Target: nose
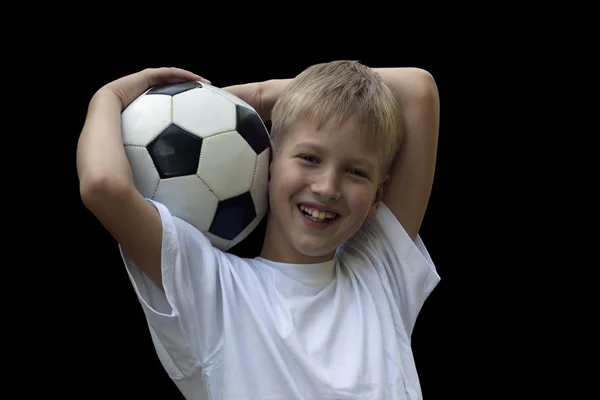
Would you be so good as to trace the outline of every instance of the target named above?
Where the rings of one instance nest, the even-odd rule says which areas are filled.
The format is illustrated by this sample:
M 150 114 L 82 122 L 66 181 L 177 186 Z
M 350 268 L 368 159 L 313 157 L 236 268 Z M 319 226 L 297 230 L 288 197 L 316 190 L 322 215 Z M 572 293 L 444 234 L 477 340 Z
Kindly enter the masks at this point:
M 312 192 L 326 200 L 338 200 L 341 196 L 341 192 L 339 186 L 339 180 L 337 174 L 333 171 L 322 171 L 321 173 L 317 173 L 312 184 Z

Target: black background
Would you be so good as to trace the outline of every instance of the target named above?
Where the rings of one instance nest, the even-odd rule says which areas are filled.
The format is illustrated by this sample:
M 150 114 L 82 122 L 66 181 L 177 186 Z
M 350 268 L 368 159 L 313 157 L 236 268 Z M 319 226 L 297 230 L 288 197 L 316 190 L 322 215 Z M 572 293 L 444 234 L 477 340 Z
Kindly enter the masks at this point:
M 50 227 L 61 226 L 69 232 L 67 237 L 47 239 L 58 242 L 46 257 L 63 265 L 47 273 L 59 285 L 50 289 L 52 301 L 45 313 L 54 315 L 52 322 L 36 323 L 53 345 L 52 356 L 56 363 L 48 363 L 47 373 L 55 375 L 50 392 L 73 398 L 87 398 L 87 394 L 109 398 L 142 399 L 177 399 L 181 396 L 160 365 L 151 342 L 142 310 L 129 282 L 115 242 L 80 202 L 75 162 L 77 140 L 84 121 L 89 99 L 98 88 L 112 80 L 147 67 L 174 66 L 190 70 L 210 80 L 219 87 L 274 78 L 291 78 L 311 64 L 339 59 L 356 59 L 371 67 L 417 67 L 427 69 L 435 78 L 439 89 L 441 105 L 441 120 L 436 174 L 429 207 L 420 233 L 432 256 L 442 280 L 426 303 L 419 317 L 413 336 L 413 348 L 425 399 L 445 399 L 461 392 L 460 398 L 489 398 L 490 387 L 485 385 L 489 364 L 488 355 L 495 348 L 481 340 L 486 311 L 478 300 L 482 294 L 483 267 L 480 262 L 485 250 L 485 238 L 471 233 L 481 232 L 490 219 L 481 203 L 487 196 L 475 189 L 482 179 L 474 170 L 474 155 L 471 146 L 481 140 L 477 133 L 468 132 L 456 116 L 464 112 L 464 86 L 452 72 L 459 70 L 446 52 L 424 45 L 419 49 L 402 51 L 370 45 L 340 46 L 335 38 L 310 45 L 297 42 L 288 46 L 271 44 L 268 52 L 263 44 L 249 41 L 243 46 L 203 45 L 182 50 L 163 45 L 136 47 L 130 39 L 127 44 L 101 42 L 79 48 L 76 54 L 69 55 L 69 68 L 54 78 L 70 82 L 69 96 L 64 107 L 68 107 L 69 115 L 60 162 L 66 172 L 59 202 L 69 217 L 51 215 Z M 260 240 L 252 236 L 243 243 L 241 252 L 252 251 Z M 492 391 L 498 395 L 504 390 L 496 388 Z M 76 79 L 70 76 L 73 70 L 78 74 Z

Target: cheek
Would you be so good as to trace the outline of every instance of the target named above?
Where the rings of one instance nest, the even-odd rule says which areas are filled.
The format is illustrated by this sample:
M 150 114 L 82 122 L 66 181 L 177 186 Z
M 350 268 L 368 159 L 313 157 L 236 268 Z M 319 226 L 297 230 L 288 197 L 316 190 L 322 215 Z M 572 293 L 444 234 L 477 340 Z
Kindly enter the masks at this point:
M 364 188 L 353 187 L 352 190 L 348 191 L 347 197 L 350 207 L 354 209 L 357 213 L 362 214 L 366 214 L 369 210 L 373 203 L 375 199 L 375 193 L 369 190 L 365 190 Z
M 300 182 L 306 178 L 305 176 L 306 174 L 302 172 L 300 168 L 292 162 L 288 162 L 288 163 L 280 165 L 275 166 L 276 170 L 274 170 L 278 187 L 287 188 L 297 186 Z
M 301 173 L 292 165 L 272 164 L 269 185 L 269 194 L 271 199 L 278 199 L 289 198 L 302 187 L 303 178 Z

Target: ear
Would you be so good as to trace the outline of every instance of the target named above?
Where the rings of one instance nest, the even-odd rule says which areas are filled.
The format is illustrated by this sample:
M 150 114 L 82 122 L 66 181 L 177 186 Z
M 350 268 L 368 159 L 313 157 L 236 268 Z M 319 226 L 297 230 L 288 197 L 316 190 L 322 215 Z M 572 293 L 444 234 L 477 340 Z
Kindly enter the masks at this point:
M 388 173 L 381 182 L 377 188 L 373 201 L 368 213 L 368 218 L 375 218 L 377 215 L 377 211 L 382 201 L 385 188 L 389 180 L 390 175 Z
M 272 139 L 270 139 L 270 147 L 269 162 L 268 181 L 270 184 L 272 173 L 272 169 L 274 164 L 275 154 L 275 150 L 276 148 L 274 144 Z

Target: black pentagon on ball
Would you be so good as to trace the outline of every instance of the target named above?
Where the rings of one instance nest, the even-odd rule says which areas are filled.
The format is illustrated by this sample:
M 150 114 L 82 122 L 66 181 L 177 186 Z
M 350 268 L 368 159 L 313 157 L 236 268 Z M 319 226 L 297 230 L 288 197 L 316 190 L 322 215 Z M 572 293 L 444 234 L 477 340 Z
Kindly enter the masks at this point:
M 242 136 L 255 152 L 258 155 L 270 146 L 268 131 L 258 114 L 252 110 L 236 104 L 236 131 Z
M 201 83 L 194 81 L 187 82 L 183 82 L 174 84 L 158 86 L 152 88 L 146 93 L 147 95 L 158 94 L 174 96 L 189 90 L 197 88 L 202 88 Z
M 197 174 L 202 143 L 202 138 L 195 135 L 172 123 L 165 129 L 152 141 L 146 146 L 148 151 L 161 178 L 163 179 Z
M 256 212 L 253 200 L 249 192 L 219 202 L 213 221 L 208 232 L 227 240 L 232 240 L 244 230 L 256 217 Z

